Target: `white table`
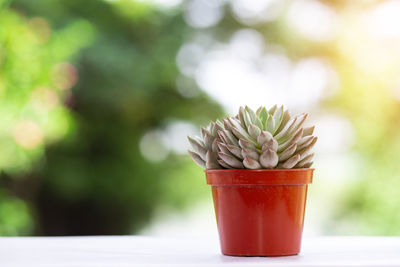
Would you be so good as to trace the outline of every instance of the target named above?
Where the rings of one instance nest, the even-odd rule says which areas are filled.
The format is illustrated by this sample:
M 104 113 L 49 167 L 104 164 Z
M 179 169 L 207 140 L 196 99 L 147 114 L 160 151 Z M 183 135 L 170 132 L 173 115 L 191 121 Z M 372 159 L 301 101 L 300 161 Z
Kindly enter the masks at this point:
M 130 236 L 110 237 L 37 237 L 15 238 L 0 238 L 0 267 L 62 266 L 68 267 L 91 266 L 101 267 L 106 266 L 114 267 L 133 266 L 381 266 L 400 266 L 400 237 L 330 237 L 304 238 L 302 253 L 297 256 L 273 258 L 243 257 L 228 257 L 220 254 L 218 240 L 214 239 L 184 238 L 165 238 Z

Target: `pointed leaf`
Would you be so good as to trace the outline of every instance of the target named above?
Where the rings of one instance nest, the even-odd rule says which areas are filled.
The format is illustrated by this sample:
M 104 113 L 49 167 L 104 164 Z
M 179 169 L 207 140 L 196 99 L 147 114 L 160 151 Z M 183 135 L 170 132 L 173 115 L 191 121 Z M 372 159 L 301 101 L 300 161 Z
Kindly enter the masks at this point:
M 318 139 L 319 138 L 315 137 L 314 138 L 310 145 L 307 147 L 303 149 L 298 151 L 297 153 L 299 153 L 301 157 L 300 160 L 304 159 L 315 145 Z
M 217 169 L 221 169 L 221 167 L 218 162 L 217 159 L 217 153 L 213 152 L 209 150 L 208 150 L 206 154 L 206 168 L 209 170 Z
M 224 131 L 222 131 L 218 130 L 218 135 L 221 141 L 226 144 L 229 143 L 229 140 L 225 135 Z
M 301 167 L 304 168 L 310 168 L 313 164 L 313 162 L 309 162 L 311 163 L 308 163 Z
M 232 129 L 231 127 L 231 130 L 234 136 L 239 139 L 241 138 L 244 139 L 249 139 L 251 138 L 248 134 L 233 127 Z
M 266 130 L 272 134 L 274 133 L 275 125 L 275 121 L 273 116 L 269 116 L 269 117 L 266 124 Z
M 240 159 L 243 159 L 243 157 L 241 153 L 241 148 L 237 147 L 238 146 L 231 145 L 227 144 L 229 145 L 226 145 L 228 150 L 235 156 Z
M 194 151 L 205 161 L 206 159 L 206 154 L 207 150 L 196 140 L 188 136 L 188 139 Z
M 283 118 L 283 106 L 282 106 L 276 110 L 273 116 L 275 124 L 275 127 L 273 133 L 274 134 L 278 129 L 279 128 Z
M 197 142 L 199 144 L 203 147 L 205 147 L 205 145 L 201 137 L 199 136 L 194 136 L 193 139 L 195 139 Z
M 273 138 L 263 144 L 262 149 L 262 151 L 267 151 L 265 150 L 270 149 L 276 152 L 277 152 L 278 148 L 278 142 Z
M 298 143 L 298 149 L 299 151 L 309 146 L 310 146 L 314 139 L 314 136 L 309 136 L 302 138 Z
M 297 154 L 293 156 L 283 163 L 279 165 L 280 168 L 285 169 L 290 169 L 294 167 L 300 160 L 300 156 L 301 155 Z
M 218 138 L 215 138 L 212 145 L 212 148 L 211 148 L 213 152 L 218 152 Z
M 264 107 L 260 106 L 257 110 L 256 112 L 256 116 L 259 117 L 262 109 Z
M 253 110 L 247 106 L 246 105 L 245 110 L 246 110 L 248 115 L 249 115 L 251 122 L 255 122 L 257 117 L 257 116 Z
M 281 131 L 273 137 L 278 141 L 279 143 L 281 139 L 286 137 L 295 126 L 297 119 L 297 117 L 291 119 Z
M 250 157 L 245 157 L 243 161 L 243 164 L 245 168 L 250 169 L 261 169 L 262 167 L 259 163 L 259 162 L 255 160 Z
M 313 136 L 304 136 L 304 131 L 303 133 L 303 137 L 296 143 L 300 146 L 304 144 L 307 143 L 315 137 Z
M 302 168 L 308 164 L 308 163 L 312 162 L 314 155 L 314 153 L 308 155 L 296 165 L 296 168 Z
M 262 125 L 264 125 L 263 129 L 266 129 L 265 126 L 268 119 L 270 115 L 269 114 L 266 108 L 264 107 L 263 107 L 260 112 L 259 118 L 260 118 Z
M 196 164 L 197 163 L 200 167 L 205 168 L 206 168 L 206 164 L 204 160 L 196 153 L 192 151 L 188 150 L 188 152 L 190 156 Z
M 238 141 L 236 139 L 228 130 L 224 130 L 220 131 L 218 129 L 218 133 L 220 140 L 227 144 L 237 145 L 238 143 Z
M 265 128 L 264 127 L 264 125 L 261 121 L 260 118 L 257 117 L 255 123 L 255 125 L 261 129 Z
M 217 132 L 219 130 L 225 130 L 223 123 L 218 120 L 217 120 L 215 124 L 215 131 Z
M 223 161 L 219 159 L 217 160 L 219 164 L 223 167 L 227 169 L 232 169 L 234 168 L 230 166 Z
M 278 129 L 276 130 L 275 135 L 279 134 L 285 127 L 290 120 L 291 118 L 290 114 L 288 110 L 285 110 L 285 112 L 283 114 L 281 123 Z
M 245 109 L 243 116 L 244 123 L 242 123 L 242 127 L 245 128 L 247 128 L 252 122 L 252 118 L 251 120 L 250 116 L 246 110 Z
M 227 117 L 226 119 L 223 119 L 222 121 L 224 125 L 224 127 L 227 131 L 228 130 L 232 127 L 231 126 L 229 122 Z
M 239 139 L 239 143 L 238 141 L 240 147 L 243 148 L 257 149 L 256 148 L 256 146 L 251 142 L 244 139 Z
M 297 144 L 295 143 L 294 143 L 290 146 L 279 155 L 279 161 L 282 162 L 286 161 L 287 160 L 291 157 L 292 157 L 294 153 L 295 153 L 297 148 Z
M 257 140 L 257 139 L 261 132 L 261 129 L 255 125 L 251 123 L 248 128 L 248 132 L 252 138 Z
M 245 111 L 243 107 L 239 107 L 238 117 L 239 117 L 240 124 L 244 125 L 246 124 L 244 120 Z
M 202 127 L 201 126 L 201 130 L 206 149 L 211 149 L 212 145 L 212 144 L 214 141 L 215 137 L 212 136 L 210 132 Z
M 261 131 L 261 132 L 257 139 L 258 144 L 261 146 L 266 142 L 267 142 L 272 139 L 273 139 L 273 136 L 267 131 Z
M 278 155 L 273 150 L 269 149 L 268 149 L 262 153 L 259 159 L 259 161 L 262 167 L 269 169 L 271 169 L 277 166 L 278 162 Z
M 269 110 L 269 114 L 272 115 L 274 114 L 277 108 L 277 105 L 275 105 Z
M 294 135 L 288 140 L 284 143 L 280 145 L 278 151 L 279 153 L 286 149 L 287 148 L 294 143 L 296 143 L 302 138 L 303 132 L 303 128 L 299 129 L 298 129 Z
M 230 151 L 228 149 L 226 144 L 219 142 L 217 142 L 217 143 L 219 150 L 218 152 L 222 152 L 226 154 L 231 155 Z
M 241 161 L 240 161 L 234 157 L 226 154 L 222 152 L 219 152 L 218 155 L 222 161 L 223 161 L 227 164 L 233 167 L 234 168 L 240 169 L 244 168 L 244 167 Z
M 306 113 L 301 115 L 300 115 L 296 118 L 298 118 L 294 126 L 290 131 L 289 133 L 288 131 L 288 135 L 291 135 L 292 134 L 300 128 L 301 128 L 304 123 L 308 117 L 308 114 Z
M 237 146 L 238 144 L 238 138 L 235 137 L 229 130 L 225 130 L 224 132 L 228 139 L 230 144 L 235 145 Z
M 245 109 L 242 107 L 239 108 L 239 114 L 238 112 L 240 123 L 241 121 L 241 125 L 246 125 L 246 121 L 245 118 L 246 114 L 245 113 Z
M 210 131 L 209 131 L 212 136 L 216 136 L 217 134 L 216 123 L 211 121 L 210 123 L 211 127 L 210 126 Z
M 312 135 L 314 131 L 315 127 L 316 126 L 312 126 L 304 129 L 303 137 Z
M 232 132 L 238 139 L 241 138 L 249 140 L 251 140 L 251 138 L 249 134 L 247 132 L 240 124 L 238 121 L 232 118 L 228 118 L 228 121 L 230 125 L 230 128 Z
M 232 145 L 220 143 L 218 143 L 218 146 L 221 152 L 226 153 L 224 154 L 235 156 L 240 159 L 244 159 L 243 158 L 241 154 L 241 149 L 238 147 Z
M 213 130 L 212 129 L 212 125 L 213 123 L 211 120 L 210 123 L 206 126 L 206 130 L 209 131 Z
M 247 148 L 243 148 L 241 152 L 242 152 L 242 154 L 243 158 L 248 157 L 253 158 L 251 159 L 258 160 L 259 158 L 259 154 L 255 151 L 251 149 Z

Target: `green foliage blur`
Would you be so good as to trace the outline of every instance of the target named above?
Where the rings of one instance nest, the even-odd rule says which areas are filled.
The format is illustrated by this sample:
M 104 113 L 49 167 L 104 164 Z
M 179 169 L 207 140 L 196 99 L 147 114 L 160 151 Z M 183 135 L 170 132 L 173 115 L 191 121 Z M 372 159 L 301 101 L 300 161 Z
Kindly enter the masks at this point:
M 153 163 L 142 156 L 139 145 L 143 135 L 150 131 L 161 131 L 171 123 L 179 121 L 203 124 L 221 113 L 221 108 L 203 93 L 189 99 L 182 96 L 176 89 L 175 83 L 178 73 L 175 61 L 175 56 L 183 40 L 187 27 L 179 12 L 162 13 L 148 4 L 123 1 L 113 4 L 97 0 L 47 1 L 22 1 L 2 2 L 0 17 L 0 101 L 1 145 L 0 162 L 1 174 L 0 235 L 56 235 L 127 234 L 136 232 L 149 222 L 156 210 L 170 207 L 183 208 L 189 199 L 196 199 L 202 192 L 202 172 L 184 156 L 171 152 L 165 160 Z

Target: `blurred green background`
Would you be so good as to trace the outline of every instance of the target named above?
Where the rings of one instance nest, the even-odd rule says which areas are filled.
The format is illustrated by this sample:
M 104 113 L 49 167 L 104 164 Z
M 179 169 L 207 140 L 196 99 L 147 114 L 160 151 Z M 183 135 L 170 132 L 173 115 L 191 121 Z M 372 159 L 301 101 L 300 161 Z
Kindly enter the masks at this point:
M 396 1 L 372 1 L 187 0 L 153 0 L 149 1 L 121 0 L 0 0 L 0 235 L 74 235 L 135 234 L 155 223 L 160 214 L 185 214 L 198 212 L 190 207 L 210 196 L 202 172 L 186 155 L 186 135 L 197 131 L 198 126 L 233 112 L 241 105 L 247 104 L 255 108 L 259 105 L 285 104 L 295 112 L 310 112 L 320 138 L 317 150 L 316 175 L 309 197 L 309 226 L 315 234 L 352 234 L 393 235 L 400 234 L 400 166 L 397 162 L 400 149 L 400 19 L 400 3 Z

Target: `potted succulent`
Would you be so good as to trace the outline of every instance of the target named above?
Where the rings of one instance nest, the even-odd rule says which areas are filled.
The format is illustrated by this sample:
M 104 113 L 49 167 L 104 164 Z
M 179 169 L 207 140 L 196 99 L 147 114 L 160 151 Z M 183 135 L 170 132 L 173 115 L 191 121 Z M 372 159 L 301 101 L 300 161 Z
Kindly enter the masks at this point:
M 200 166 L 205 168 L 207 183 L 211 185 L 215 211 L 222 253 L 226 255 L 239 256 L 280 256 L 295 255 L 300 252 L 301 241 L 304 218 L 307 187 L 312 181 L 313 169 L 310 169 L 314 155 L 311 151 L 317 140 L 313 135 L 314 127 L 303 127 L 309 114 L 303 114 L 291 117 L 288 111 L 281 107 L 274 106 L 269 110 L 262 106 L 255 112 L 248 107 L 241 107 L 236 116 L 212 122 L 205 128 L 201 128 L 201 137 L 187 137 L 193 149 L 189 153 L 193 160 Z

